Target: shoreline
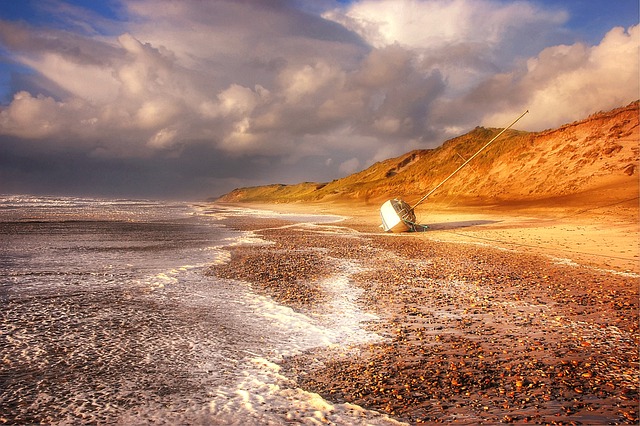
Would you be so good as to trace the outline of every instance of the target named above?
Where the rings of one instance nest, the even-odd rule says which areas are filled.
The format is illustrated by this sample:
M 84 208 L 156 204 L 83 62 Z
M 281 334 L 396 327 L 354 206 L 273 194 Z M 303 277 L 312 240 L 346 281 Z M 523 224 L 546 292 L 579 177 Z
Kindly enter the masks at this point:
M 484 245 L 531 254 L 539 254 L 593 268 L 640 276 L 640 205 L 636 198 L 601 207 L 588 209 L 580 205 L 573 207 L 516 206 L 505 203 L 489 206 L 462 206 L 452 207 L 441 204 L 429 204 L 417 211 L 418 222 L 429 227 L 427 232 L 383 235 L 424 239 L 429 241 L 463 243 Z M 338 215 L 346 218 L 338 224 L 366 233 L 380 234 L 379 204 L 337 202 L 304 204 L 298 203 L 266 204 L 254 203 L 234 203 L 221 205 L 239 206 L 290 214 Z
M 393 235 L 377 233 L 374 220 L 358 218 L 364 212 L 319 206 L 296 209 L 289 206 L 247 206 L 289 212 L 352 214 L 342 222 L 310 227 L 281 220 L 255 220 L 250 218 L 226 225 L 254 232 L 271 245 L 231 248 L 231 263 L 211 267 L 212 274 L 251 282 L 256 289 L 293 308 L 308 312 L 323 304 L 328 296 L 316 283 L 330 276 L 337 260 L 348 258 L 362 267 L 349 278 L 352 285 L 364 290 L 358 302 L 362 309 L 381 317 L 380 321 L 366 325 L 387 340 L 359 348 L 348 358 L 330 348 L 322 348 L 288 359 L 283 370 L 304 389 L 315 392 L 334 403 L 348 402 L 385 413 L 412 424 L 424 422 L 489 423 L 638 423 L 638 277 L 604 271 L 601 263 L 585 268 L 556 260 L 538 250 L 515 250 L 468 243 L 469 235 L 452 242 L 441 238 L 448 225 L 426 233 Z M 482 228 L 496 223 L 462 226 L 454 229 Z M 462 216 L 447 219 L 471 221 Z

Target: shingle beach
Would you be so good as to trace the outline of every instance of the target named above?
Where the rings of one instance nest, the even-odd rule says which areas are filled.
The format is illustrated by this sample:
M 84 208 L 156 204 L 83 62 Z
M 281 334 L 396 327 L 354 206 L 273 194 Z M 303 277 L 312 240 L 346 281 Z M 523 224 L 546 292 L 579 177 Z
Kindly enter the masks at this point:
M 380 319 L 365 325 L 384 339 L 346 351 L 323 347 L 286 360 L 284 374 L 295 378 L 302 389 L 318 393 L 330 402 L 347 402 L 385 413 L 410 424 L 427 423 L 489 424 L 502 423 L 556 424 L 638 424 L 638 275 L 579 265 L 556 257 L 480 244 L 438 241 L 415 234 L 388 235 L 353 223 L 303 225 L 268 219 L 248 219 L 228 225 L 247 231 L 264 240 L 266 244 L 234 247 L 228 263 L 211 267 L 209 274 L 250 282 L 259 291 L 297 310 L 311 312 L 329 297 L 317 283 L 330 277 L 346 261 L 355 266 L 349 281 L 362 290 L 357 304 Z

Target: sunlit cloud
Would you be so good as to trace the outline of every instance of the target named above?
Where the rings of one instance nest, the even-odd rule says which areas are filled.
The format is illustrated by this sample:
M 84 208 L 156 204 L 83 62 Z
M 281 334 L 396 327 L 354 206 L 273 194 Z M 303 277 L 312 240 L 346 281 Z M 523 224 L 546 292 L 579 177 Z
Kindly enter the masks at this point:
M 0 21 L 0 44 L 14 62 L 34 71 L 21 77 L 10 102 L 0 109 L 0 137 L 20 139 L 9 146 L 21 152 L 74 150 L 88 158 L 138 159 L 163 157 L 192 162 L 191 155 L 205 156 L 215 170 L 225 170 L 223 162 L 245 160 L 246 168 L 236 170 L 238 176 L 218 176 L 222 185 L 244 179 L 331 180 L 385 158 L 413 149 L 433 147 L 480 124 L 490 126 L 505 125 L 526 108 L 532 112 L 518 125 L 528 130 L 540 130 L 584 117 L 593 112 L 626 104 L 638 98 L 638 47 L 640 43 L 638 27 L 612 29 L 597 45 L 576 41 L 565 44 L 569 11 L 560 7 L 546 8 L 537 3 L 482 0 L 362 0 L 343 5 L 330 3 L 322 10 L 296 7 L 295 2 L 127 0 L 121 2 L 122 21 L 112 22 L 104 18 L 96 26 L 82 25 L 83 10 L 71 7 L 64 18 L 76 23 L 65 30 Z
M 397 43 L 411 49 L 437 50 L 463 44 L 471 44 L 489 51 L 508 46 L 514 41 L 509 37 L 515 34 L 527 32 L 534 28 L 554 31 L 568 20 L 568 13 L 563 9 L 547 10 L 528 2 L 499 2 L 487 0 L 434 0 L 430 1 L 410 0 L 364 0 L 353 4 L 347 8 L 328 11 L 322 16 L 340 23 L 358 33 L 374 47 L 379 48 Z
M 507 76 L 498 75 L 479 86 L 473 96 L 483 100 L 492 98 L 492 93 L 502 93 L 508 91 L 514 94 L 510 106 L 503 111 L 498 110 L 484 118 L 487 123 L 508 122 L 508 117 L 513 116 L 515 110 L 529 108 L 533 113 L 527 120 L 527 126 L 538 130 L 553 127 L 585 117 L 594 112 L 611 109 L 626 104 L 640 97 L 638 49 L 640 45 L 640 28 L 636 25 L 627 31 L 622 28 L 613 28 L 597 46 L 587 46 L 580 44 L 555 46 L 544 49 L 537 57 L 529 59 L 523 69 L 514 71 Z M 483 93 L 483 89 L 492 89 Z

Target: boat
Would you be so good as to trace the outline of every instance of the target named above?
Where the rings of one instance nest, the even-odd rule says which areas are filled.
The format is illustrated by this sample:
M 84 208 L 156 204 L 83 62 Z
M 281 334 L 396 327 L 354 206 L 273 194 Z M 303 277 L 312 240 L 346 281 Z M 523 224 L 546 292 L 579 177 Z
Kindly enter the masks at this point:
M 385 232 L 389 232 L 398 233 L 413 230 L 412 228 L 416 222 L 416 217 L 414 212 L 410 205 L 401 199 L 393 199 L 385 202 L 380 209 L 382 224 L 381 226 Z
M 502 130 L 479 150 L 452 173 L 424 196 L 416 203 L 412 206 L 405 201 L 399 198 L 390 199 L 383 203 L 380 209 L 380 214 L 382 223 L 380 226 L 385 232 L 398 233 L 410 231 L 424 231 L 429 227 L 417 223 L 415 212 L 415 208 L 424 201 L 439 188 L 498 138 L 507 130 L 517 123 L 528 112 L 528 110 L 523 113 L 509 125 Z

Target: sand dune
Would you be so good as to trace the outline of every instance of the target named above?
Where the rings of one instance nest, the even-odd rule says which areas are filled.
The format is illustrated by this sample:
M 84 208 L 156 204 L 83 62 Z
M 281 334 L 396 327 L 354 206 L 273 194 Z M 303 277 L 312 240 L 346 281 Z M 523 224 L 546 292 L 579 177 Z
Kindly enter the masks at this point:
M 590 209 L 637 197 L 639 189 L 638 173 L 640 158 L 639 102 L 607 112 L 598 113 L 578 122 L 567 124 L 556 129 L 535 133 L 508 130 L 492 145 L 433 194 L 428 200 L 452 206 L 489 206 L 495 204 L 522 204 L 550 206 L 571 206 Z M 251 202 L 278 203 L 351 201 L 359 205 L 378 204 L 389 198 L 401 197 L 412 204 L 434 188 L 496 134 L 500 129 L 477 128 L 467 134 L 447 141 L 436 149 L 413 151 L 402 156 L 377 163 L 362 171 L 329 183 L 302 183 L 295 185 L 271 185 L 249 188 L 239 188 L 220 198 L 223 202 Z
M 583 120 L 539 133 L 509 131 L 416 209 L 418 221 L 429 226 L 429 231 L 415 237 L 419 238 L 480 244 L 543 254 L 601 268 L 640 273 L 639 193 L 640 137 L 638 101 L 627 106 L 593 115 Z M 478 128 L 468 134 L 445 142 L 440 148 L 412 152 L 400 157 L 375 164 L 363 171 L 327 184 L 309 183 L 237 189 L 220 198 L 219 202 L 253 204 L 267 209 L 342 214 L 350 217 L 349 224 L 370 232 L 378 232 L 380 206 L 386 199 L 400 197 L 412 204 L 440 182 L 491 137 L 497 130 Z

